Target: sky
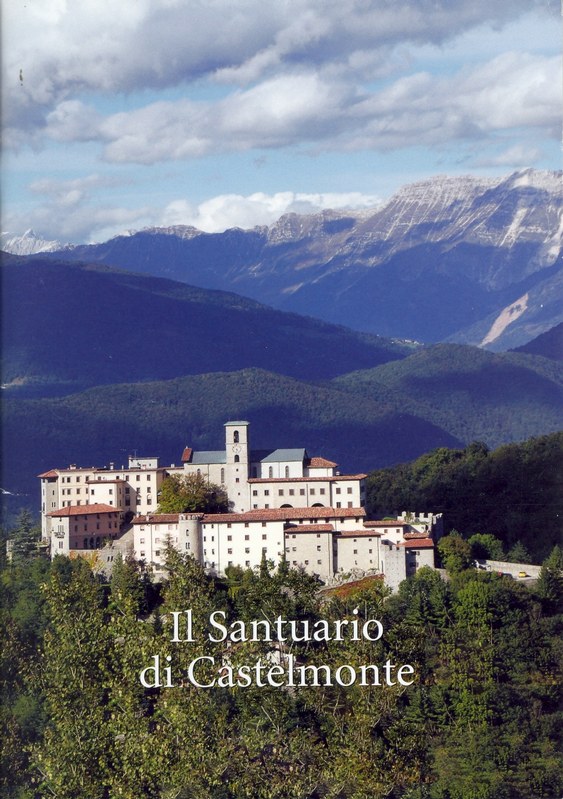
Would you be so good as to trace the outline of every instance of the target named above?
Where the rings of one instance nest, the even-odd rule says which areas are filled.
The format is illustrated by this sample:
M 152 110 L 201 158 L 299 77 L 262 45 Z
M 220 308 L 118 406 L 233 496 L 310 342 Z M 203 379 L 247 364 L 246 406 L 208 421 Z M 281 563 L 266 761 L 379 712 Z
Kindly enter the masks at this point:
M 18 236 L 31 227 L 42 238 L 76 243 L 102 241 L 131 229 L 186 224 L 208 231 L 271 224 L 285 212 L 311 213 L 323 208 L 364 208 L 383 202 L 403 185 L 439 174 L 501 176 L 523 168 L 561 169 L 561 12 L 557 0 L 276 0 L 79 0 L 9 0 L 2 7 L 2 230 Z

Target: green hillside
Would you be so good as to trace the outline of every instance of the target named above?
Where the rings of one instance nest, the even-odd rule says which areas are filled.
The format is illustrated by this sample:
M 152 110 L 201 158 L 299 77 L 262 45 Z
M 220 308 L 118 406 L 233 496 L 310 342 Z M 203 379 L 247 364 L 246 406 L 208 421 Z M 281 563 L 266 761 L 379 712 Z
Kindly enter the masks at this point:
M 304 379 L 328 378 L 355 369 L 370 367 L 409 354 L 413 348 L 371 335 L 363 334 L 298 315 L 277 311 L 232 293 L 201 289 L 159 278 L 134 274 L 105 267 L 53 262 L 37 256 L 22 258 L 6 256 L 2 265 L 2 380 L 13 390 L 35 389 L 36 393 L 71 392 L 95 385 L 176 378 L 184 375 L 258 367 Z
M 554 545 L 560 543 L 563 529 L 563 431 L 517 444 L 506 445 L 491 452 L 482 444 L 474 443 L 462 450 L 437 449 L 410 463 L 371 473 L 368 479 L 368 509 L 371 514 L 380 515 L 402 510 L 443 512 L 446 532 L 456 529 L 467 537 L 475 533 L 493 534 L 502 540 L 506 550 L 519 541 L 523 543 L 536 563 L 541 563 Z
M 305 446 L 311 455 L 323 455 L 338 461 L 343 469 L 358 471 L 411 459 L 436 446 L 459 446 L 461 442 L 427 422 L 396 410 L 391 405 L 360 396 L 354 397 L 336 386 L 312 384 L 259 370 L 251 369 L 233 373 L 213 373 L 160 382 L 99 387 L 66 397 L 34 399 L 9 399 L 4 404 L 4 488 L 28 494 L 33 505 L 38 506 L 38 487 L 34 475 L 57 466 L 125 463 L 129 454 L 160 455 L 163 463 L 178 462 L 185 445 L 206 449 L 223 447 L 223 423 L 230 418 L 245 418 L 251 422 L 252 445 L 256 447 Z
M 333 384 L 357 394 L 376 399 L 384 397 L 391 405 L 446 430 L 454 437 L 467 443 L 474 440 L 481 440 L 492 446 L 525 439 L 538 434 L 553 432 L 563 427 L 563 364 L 537 356 L 513 353 L 492 353 L 473 347 L 451 344 L 439 344 L 419 351 L 404 360 L 335 378 Z

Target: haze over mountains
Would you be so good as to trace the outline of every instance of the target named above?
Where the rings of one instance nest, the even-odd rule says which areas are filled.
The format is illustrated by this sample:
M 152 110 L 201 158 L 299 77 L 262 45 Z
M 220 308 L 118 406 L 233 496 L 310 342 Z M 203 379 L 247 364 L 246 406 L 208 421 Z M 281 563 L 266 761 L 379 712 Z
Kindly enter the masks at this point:
M 147 229 L 100 244 L 69 247 L 50 253 L 44 257 L 101 263 L 210 288 L 233 291 L 269 305 L 385 336 L 412 339 L 429 343 L 446 340 L 503 350 L 520 346 L 563 321 L 561 251 L 563 194 L 561 173 L 529 170 L 501 179 L 439 177 L 404 187 L 383 206 L 359 213 L 327 211 L 312 216 L 286 215 L 272 226 L 210 234 L 186 226 Z

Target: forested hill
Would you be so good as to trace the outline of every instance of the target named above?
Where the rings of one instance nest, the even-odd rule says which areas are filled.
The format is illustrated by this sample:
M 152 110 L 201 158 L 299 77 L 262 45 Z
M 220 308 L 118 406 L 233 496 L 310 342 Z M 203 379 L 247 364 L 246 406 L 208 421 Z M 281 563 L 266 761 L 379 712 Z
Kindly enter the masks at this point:
M 368 477 L 367 503 L 369 514 L 382 515 L 402 510 L 443 512 L 445 521 L 445 532 L 455 529 L 467 537 L 474 533 L 491 534 L 503 540 L 506 550 L 519 541 L 526 547 L 535 563 L 541 563 L 553 546 L 561 542 L 563 527 L 563 433 L 559 432 L 489 451 L 485 445 L 476 443 L 459 450 L 440 448 L 422 456 L 413 462 L 373 472 Z
M 514 352 L 526 353 L 543 356 L 555 360 L 563 361 L 563 322 L 554 327 L 530 341 L 524 345 L 515 349 Z
M 103 589 L 84 558 L 23 559 L 0 571 L 7 646 L 3 664 L 3 740 L 0 785 L 2 799 L 33 797 L 163 799 L 327 799 L 559 799 L 563 785 L 558 751 L 561 669 L 558 603 L 561 599 L 560 556 L 554 552 L 542 578 L 530 589 L 517 581 L 469 569 L 445 582 L 436 572 L 424 567 L 391 597 L 378 579 L 339 596 L 320 596 L 316 579 L 296 569 L 231 569 L 223 582 L 208 576 L 192 559 L 173 550 L 168 555 L 169 576 L 158 590 L 133 564 L 116 557 L 111 584 Z M 296 658 L 296 680 L 289 689 L 287 659 L 272 667 L 272 641 L 256 640 L 234 644 L 225 659 L 226 644 L 210 635 L 209 616 L 220 608 L 231 631 L 265 618 L 294 620 L 300 635 L 279 647 Z M 384 635 L 377 641 L 349 636 L 314 641 L 301 636 L 305 624 L 330 629 L 353 620 L 380 622 Z M 192 608 L 195 634 L 193 643 L 171 644 L 170 613 Z M 158 657 L 157 663 L 170 662 L 170 687 L 162 687 L 149 669 L 144 689 L 138 676 Z M 406 685 L 396 684 L 399 664 L 408 665 Z M 308 666 L 308 685 L 299 680 L 300 666 Z M 252 679 L 238 681 L 241 665 Z
M 102 384 L 174 378 L 190 374 L 258 367 L 300 378 L 319 379 L 405 357 L 413 347 L 305 317 L 275 310 L 235 294 L 192 287 L 161 278 L 134 274 L 98 265 L 94 266 L 47 261 L 38 256 L 24 258 L 5 256 L 2 263 L 3 315 L 2 367 L 3 383 L 79 389 Z

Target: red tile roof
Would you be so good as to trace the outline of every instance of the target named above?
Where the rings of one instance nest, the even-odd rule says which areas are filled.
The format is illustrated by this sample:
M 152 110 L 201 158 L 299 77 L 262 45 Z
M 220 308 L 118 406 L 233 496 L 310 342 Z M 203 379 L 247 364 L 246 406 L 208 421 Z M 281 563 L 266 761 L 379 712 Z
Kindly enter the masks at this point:
M 353 508 L 311 507 L 309 508 L 258 509 L 242 513 L 210 514 L 203 515 L 203 522 L 234 522 L 267 521 L 289 521 L 299 519 L 322 518 L 328 519 L 347 518 L 362 518 L 365 514 L 365 510 L 361 507 Z
M 311 457 L 307 465 L 311 468 L 323 468 L 321 467 L 329 468 L 333 468 L 339 465 L 338 464 L 322 457 Z
M 119 513 L 119 509 L 109 505 L 100 503 L 98 504 L 90 504 L 78 506 L 77 505 L 69 506 L 47 513 L 48 516 L 53 517 L 59 517 L 85 515 L 105 513 Z
M 429 538 L 419 538 L 419 539 L 400 542 L 399 546 L 402 546 L 408 548 L 434 548 L 434 541 Z
M 56 470 L 52 469 L 48 471 L 41 474 L 37 475 L 38 478 L 47 478 L 56 477 L 58 476 L 58 472 Z
M 332 524 L 321 524 L 301 525 L 287 524 L 284 529 L 286 533 L 306 533 L 333 532 L 334 528 Z
M 183 451 L 181 459 L 183 463 L 188 462 L 192 459 L 193 449 L 190 447 L 185 447 Z
M 380 537 L 382 532 L 375 530 L 360 529 L 355 531 L 340 531 L 339 535 L 342 537 Z

